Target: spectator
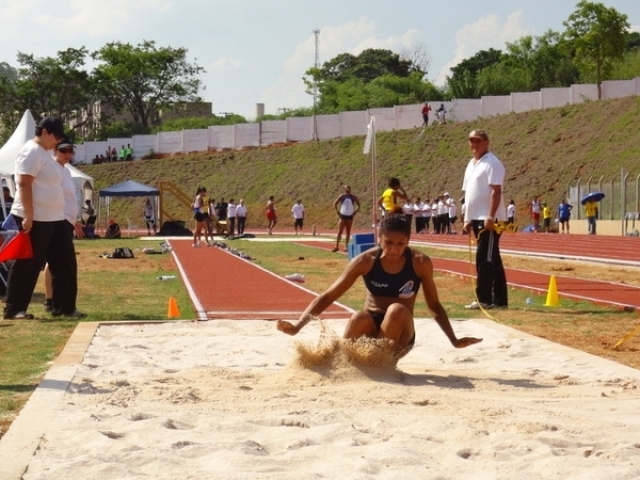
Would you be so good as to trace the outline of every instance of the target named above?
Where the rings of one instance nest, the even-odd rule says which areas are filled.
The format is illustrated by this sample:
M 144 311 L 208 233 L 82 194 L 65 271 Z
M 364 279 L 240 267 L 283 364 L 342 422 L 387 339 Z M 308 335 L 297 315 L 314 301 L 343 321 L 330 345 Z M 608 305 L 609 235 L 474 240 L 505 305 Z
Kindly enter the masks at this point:
M 429 118 L 429 112 L 431 111 L 431 107 L 429 103 L 425 103 L 421 110 L 422 118 L 423 118 L 423 122 L 422 126 L 424 127 L 428 126 Z
M 594 201 L 590 201 L 584 204 L 585 213 L 588 223 L 588 234 L 592 235 L 596 235 L 596 227 L 598 212 L 598 203 Z
M 247 208 L 243 199 L 240 200 L 236 208 L 237 224 L 238 236 L 242 236 L 244 234 L 246 222 L 247 214 Z
M 147 229 L 149 235 L 151 235 L 151 230 L 152 228 L 155 236 L 157 233 L 156 221 L 154 207 L 149 197 L 145 201 L 143 208 L 143 215 Z
M 481 339 L 468 337 L 457 339 L 445 310 L 439 301 L 433 278 L 433 267 L 430 258 L 420 251 L 408 247 L 412 226 L 402 214 L 388 214 L 381 225 L 381 244 L 362 253 L 349 262 L 340 276 L 327 290 L 312 301 L 296 322 L 278 320 L 277 329 L 289 335 L 295 335 L 310 321 L 339 299 L 360 277 L 364 280 L 366 295 L 363 309 L 352 314 L 343 335 L 344 339 L 355 339 L 364 337 L 387 340 L 382 345 L 398 359 L 407 354 L 415 344 L 414 307 L 421 287 L 427 305 L 441 329 L 455 348 L 462 348 L 478 343 Z
M 117 223 L 112 219 L 109 222 L 105 235 L 105 238 L 112 239 L 120 239 L 121 237 L 121 230 L 119 224 Z
M 348 249 L 353 221 L 355 214 L 360 210 L 360 203 L 358 198 L 351 193 L 351 187 L 348 185 L 344 185 L 344 193 L 338 196 L 334 203 L 334 208 L 335 208 L 339 218 L 338 232 L 335 246 L 332 252 L 338 252 L 342 234 L 345 232 L 345 251 Z
M 414 210 L 413 215 L 415 219 L 415 230 L 417 234 L 423 233 L 424 229 L 424 221 L 425 219 L 423 215 L 424 203 L 419 196 L 417 197 L 414 206 Z
M 511 199 L 507 208 L 507 223 L 510 224 L 514 224 L 515 220 L 515 203 L 513 199 L 512 200 Z
M 6 219 L 9 211 L 10 213 L 13 203 L 14 199 L 11 195 L 10 190 L 7 186 L 3 186 L 2 188 L 3 192 L 4 210 L 3 208 L 1 213 L 2 215 L 2 220 Z
M 228 204 L 229 203 L 225 202 L 224 197 L 221 197 L 219 202 L 216 204 L 215 209 L 218 222 L 219 221 L 226 221 L 227 219 L 227 210 Z
M 445 104 L 441 104 L 439 108 L 437 109 L 436 114 L 437 112 L 438 121 L 441 125 L 446 123 L 446 111 L 444 105 Z
M 237 212 L 237 206 L 232 197 L 227 204 L 227 209 L 226 213 L 227 215 L 228 235 L 232 237 L 235 235 L 236 228 Z
M 565 233 L 566 229 L 566 234 L 570 234 L 570 219 L 571 213 L 573 206 L 568 203 L 564 198 L 557 208 L 559 222 L 561 226 L 561 233 Z
M 432 219 L 432 212 L 431 201 L 428 197 L 427 199 L 425 199 L 423 207 L 422 206 L 423 228 L 422 233 L 429 234 L 430 223 Z
M 109 157 L 111 162 L 116 162 L 118 158 L 117 153 L 116 147 L 114 146 L 111 148 L 111 152 Z
M 448 233 L 451 234 L 457 234 L 455 226 L 457 219 L 457 206 L 453 198 L 451 198 L 448 205 L 448 222 L 449 226 Z
M 534 223 L 534 232 L 538 232 L 540 228 L 540 222 L 542 205 L 539 196 L 535 196 L 529 205 L 529 213 Z
M 413 217 L 415 206 L 415 204 L 410 198 L 406 200 L 405 201 L 402 207 L 402 212 L 410 223 L 413 224 Z
M 387 183 L 387 188 L 378 199 L 378 206 L 383 210 L 383 214 L 386 215 L 402 208 L 398 205 L 398 199 L 408 200 L 408 196 L 402 186 L 399 179 L 395 177 L 390 177 Z
M 11 212 L 21 230 L 31 235 L 33 258 L 13 260 L 9 270 L 4 315 L 4 319 L 33 319 L 34 315 L 26 313 L 41 270 L 49 260 L 53 289 L 53 308 L 60 312 L 65 304 L 63 296 L 68 290 L 67 283 L 70 279 L 69 266 L 75 259 L 73 243 L 64 213 L 64 194 L 62 184 L 63 179 L 60 167 L 53 159 L 50 152 L 65 136 L 62 119 L 46 117 L 35 127 L 35 137 L 27 141 L 18 153 L 15 165 L 15 174 L 17 189 Z
M 64 137 L 57 145 L 54 151 L 54 159 L 59 166 L 63 179 L 62 185 L 64 196 L 64 214 L 67 224 L 68 234 L 71 240 L 72 255 L 67 258 L 67 275 L 66 282 L 62 283 L 58 282 L 55 288 L 66 288 L 57 296 L 62 299 L 55 308 L 53 298 L 54 294 L 52 278 L 49 263 L 50 257 L 48 256 L 44 272 L 45 286 L 45 310 L 52 312 L 53 317 L 63 315 L 78 318 L 85 318 L 86 314 L 79 312 L 76 307 L 78 288 L 78 275 L 77 262 L 73 240 L 74 233 L 77 238 L 82 238 L 84 234 L 82 224 L 77 221 L 79 210 L 78 202 L 76 196 L 76 189 L 69 170 L 64 166 L 72 160 L 75 147 L 69 138 Z M 50 252 L 55 256 L 58 252 Z
M 118 160 L 121 161 L 125 161 L 126 159 L 126 149 L 124 145 L 123 144 L 121 148 L 119 151 L 118 156 Z
M 300 198 L 293 206 L 291 210 L 292 216 L 294 220 L 294 229 L 295 235 L 302 235 L 302 231 L 304 223 L 305 209 Z
M 502 195 L 505 175 L 505 168 L 498 158 L 489 151 L 489 136 L 484 130 L 473 130 L 469 135 L 468 142 L 473 155 L 466 168 L 463 183 L 463 189 L 465 193 L 465 215 L 463 233 L 472 234 L 477 238 L 476 257 L 476 300 L 464 307 L 468 309 L 489 309 L 495 306 L 506 308 L 508 304 L 508 292 L 505 271 L 500 254 L 499 245 L 500 234 L 495 230 L 495 221 L 506 221 L 506 212 Z
M 85 219 L 84 223 L 87 225 L 95 226 L 96 218 L 95 209 L 90 199 L 85 199 L 85 205 L 83 208 L 83 212 Z
M 275 205 L 274 200 L 274 196 L 270 196 L 267 203 L 266 208 L 266 214 L 268 221 L 268 234 L 272 236 L 272 231 L 277 223 L 277 218 Z
M 126 160 L 129 161 L 133 160 L 133 151 L 129 143 L 127 146 L 125 150 Z
M 550 207 L 548 206 L 546 202 L 543 202 L 542 205 L 543 227 L 545 233 L 549 233 L 551 230 L 551 223 L 552 211 Z

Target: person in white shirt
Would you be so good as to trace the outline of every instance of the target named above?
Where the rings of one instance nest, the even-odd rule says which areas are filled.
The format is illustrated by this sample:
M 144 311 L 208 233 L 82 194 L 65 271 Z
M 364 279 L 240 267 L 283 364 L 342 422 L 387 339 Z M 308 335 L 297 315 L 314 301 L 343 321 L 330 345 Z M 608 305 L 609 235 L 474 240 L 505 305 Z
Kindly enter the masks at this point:
M 294 220 L 294 229 L 295 235 L 301 235 L 304 222 L 304 218 L 305 210 L 300 198 L 293 206 L 291 210 L 292 215 Z
M 237 205 L 232 197 L 228 202 L 226 211 L 227 217 L 228 235 L 232 237 L 235 235 L 236 230 L 237 210 Z
M 510 200 L 509 204 L 507 207 L 507 223 L 512 225 L 515 221 L 515 209 L 516 209 L 514 200 Z
M 54 159 L 62 169 L 64 198 L 64 213 L 71 235 L 75 235 L 78 238 L 83 238 L 84 235 L 82 223 L 78 222 L 79 208 L 78 201 L 76 197 L 76 188 L 71 176 L 70 170 L 64 166 L 69 164 L 73 157 L 75 147 L 69 138 L 63 138 L 54 150 Z M 74 317 L 79 318 L 87 316 L 76 310 L 77 290 L 77 262 L 75 256 L 69 258 L 68 271 L 71 276 L 67 280 L 67 295 L 69 298 L 65 301 L 69 303 L 68 310 L 74 312 Z M 53 312 L 53 292 L 52 279 L 49 264 L 47 263 L 44 270 L 45 286 L 45 310 Z
M 424 220 L 423 211 L 425 204 L 418 196 L 414 205 L 414 213 L 413 213 L 415 220 L 415 229 L 417 234 L 423 233 L 424 227 Z
M 334 203 L 334 208 L 335 208 L 339 218 L 339 227 L 335 246 L 332 252 L 338 252 L 341 239 L 343 232 L 345 232 L 345 250 L 347 250 L 350 239 L 351 229 L 354 217 L 360 208 L 360 203 L 357 197 L 351 193 L 351 189 L 349 185 L 345 185 L 344 189 L 344 193 L 338 196 Z
M 73 241 L 64 212 L 65 203 L 62 170 L 54 160 L 50 152 L 65 136 L 62 120 L 52 117 L 46 117 L 35 127 L 35 137 L 27 142 L 18 153 L 15 168 L 17 190 L 11 212 L 21 230 L 30 234 L 33 253 L 33 258 L 13 260 L 8 274 L 6 299 L 3 313 L 5 319 L 31 319 L 35 316 L 26 312 L 41 270 L 48 260 L 52 277 L 53 294 L 52 303 L 55 315 L 75 315 L 75 306 L 68 302 L 69 283 L 71 275 L 70 266 L 75 260 Z
M 151 234 L 151 229 L 153 229 L 154 235 L 157 234 L 157 228 L 155 218 L 155 214 L 152 202 L 151 202 L 150 198 L 146 198 L 145 202 L 143 206 L 143 214 L 149 237 Z
M 237 226 L 238 236 L 244 235 L 245 225 L 246 225 L 247 209 L 243 199 L 240 200 L 236 208 L 236 212 Z
M 415 204 L 410 198 L 406 200 L 405 201 L 402 207 L 402 212 L 410 223 L 413 223 L 413 217 L 415 208 Z
M 468 143 L 473 155 L 466 167 L 462 189 L 465 193 L 465 215 L 463 232 L 477 237 L 476 260 L 477 279 L 476 284 L 476 301 L 464 307 L 468 309 L 489 309 L 495 306 L 506 308 L 508 304 L 508 291 L 505 271 L 500 254 L 499 245 L 500 234 L 495 230 L 495 221 L 506 221 L 506 209 L 504 205 L 503 190 L 505 175 L 505 168 L 498 158 L 489 151 L 489 137 L 485 130 L 474 130 L 469 134 Z
M 454 199 L 450 198 L 448 206 L 449 226 L 449 234 L 457 234 L 455 224 L 457 220 L 457 206 Z

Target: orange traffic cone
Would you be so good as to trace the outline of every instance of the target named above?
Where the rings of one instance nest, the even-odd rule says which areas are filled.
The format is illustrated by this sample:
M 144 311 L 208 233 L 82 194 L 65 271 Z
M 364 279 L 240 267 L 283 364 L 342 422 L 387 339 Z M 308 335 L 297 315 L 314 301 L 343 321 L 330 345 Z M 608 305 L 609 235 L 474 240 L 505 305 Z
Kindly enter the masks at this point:
M 546 299 L 545 306 L 552 307 L 559 307 L 559 298 L 557 288 L 557 283 L 555 275 L 551 275 L 547 294 Z
M 167 316 L 169 319 L 174 318 L 178 318 L 180 315 L 175 298 L 174 297 L 170 297 L 169 299 Z

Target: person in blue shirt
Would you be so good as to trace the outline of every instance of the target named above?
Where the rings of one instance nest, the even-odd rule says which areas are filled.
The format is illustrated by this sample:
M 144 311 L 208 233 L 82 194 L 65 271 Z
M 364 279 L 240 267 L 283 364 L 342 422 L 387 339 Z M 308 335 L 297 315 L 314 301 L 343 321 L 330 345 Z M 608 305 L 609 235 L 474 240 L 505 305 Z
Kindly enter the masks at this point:
M 574 207 L 568 203 L 564 198 L 561 203 L 557 208 L 558 214 L 558 219 L 561 226 L 561 233 L 565 234 L 565 226 L 566 228 L 566 233 L 569 234 L 570 232 L 570 225 L 569 220 L 570 222 L 571 211 Z

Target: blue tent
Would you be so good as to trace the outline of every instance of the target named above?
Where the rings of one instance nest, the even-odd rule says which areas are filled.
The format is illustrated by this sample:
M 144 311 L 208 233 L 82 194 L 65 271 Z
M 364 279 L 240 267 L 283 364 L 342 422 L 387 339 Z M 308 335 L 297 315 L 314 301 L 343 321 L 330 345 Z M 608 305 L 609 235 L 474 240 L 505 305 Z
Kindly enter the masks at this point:
M 148 196 L 159 196 L 160 192 L 157 188 L 151 187 L 128 179 L 127 181 L 120 183 L 99 191 L 99 196 L 102 197 L 125 196 L 131 197 Z
M 106 216 L 104 223 L 110 218 L 110 203 L 111 197 L 150 197 L 155 214 L 156 222 L 159 217 L 159 202 L 157 201 L 160 194 L 159 189 L 133 181 L 129 180 L 101 190 L 99 192 L 100 201 L 98 205 L 98 224 L 100 225 L 101 212 L 103 205 L 106 212 Z M 130 232 L 132 228 L 139 228 L 133 223 L 137 223 L 136 221 L 126 217 L 127 227 Z M 140 210 L 142 213 L 142 206 Z

